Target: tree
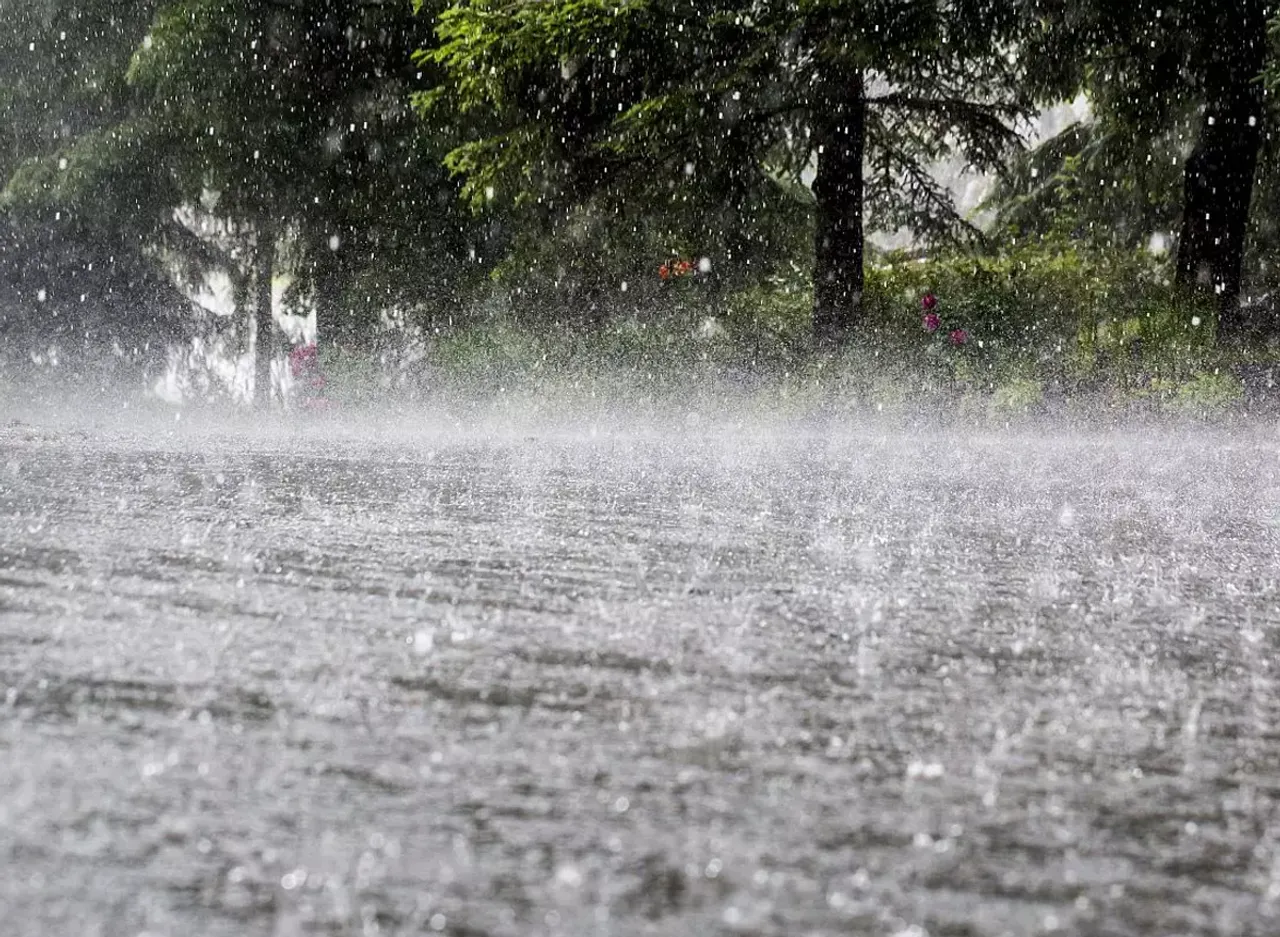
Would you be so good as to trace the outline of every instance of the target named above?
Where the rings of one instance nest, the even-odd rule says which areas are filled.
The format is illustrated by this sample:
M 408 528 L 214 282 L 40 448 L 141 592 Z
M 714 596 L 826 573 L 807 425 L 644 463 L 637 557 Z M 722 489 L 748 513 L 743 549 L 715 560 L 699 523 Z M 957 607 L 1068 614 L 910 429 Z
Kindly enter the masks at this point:
M 1251 202 L 1268 119 L 1260 79 L 1268 56 L 1267 27 L 1269 4 L 1263 0 L 1226 0 L 1222 2 L 1142 0 L 1122 4 L 1097 0 L 1030 0 L 1022 6 L 1030 26 L 1020 47 L 1029 65 L 1026 72 L 1040 101 L 1056 101 L 1087 92 L 1094 110 L 1096 131 L 1087 135 L 1090 142 L 1072 155 L 1077 158 L 1098 152 L 1097 141 L 1110 142 L 1110 162 L 1135 166 L 1137 159 L 1176 155 L 1182 163 L 1175 279 L 1189 290 L 1214 297 L 1219 309 L 1219 336 L 1231 339 L 1247 331 L 1239 302 Z
M 286 226 L 300 214 L 308 182 L 308 170 L 317 160 L 317 145 L 327 131 L 323 102 L 308 93 L 303 54 L 308 34 L 293 6 L 242 0 L 186 0 L 162 6 L 130 68 L 129 79 L 146 98 L 137 120 L 147 138 L 158 142 L 160 167 L 175 184 L 177 205 L 203 205 L 214 219 L 223 220 L 237 245 L 229 253 L 236 295 L 254 309 L 255 397 L 261 404 L 269 401 L 274 328 L 273 288 L 277 258 Z
M 1179 217 L 1185 128 L 1182 122 L 1151 140 L 1142 140 L 1106 123 L 1088 119 L 1074 122 L 1014 161 L 984 207 L 995 211 L 993 234 L 997 240 L 1067 242 L 1084 243 L 1105 251 L 1132 251 L 1145 249 L 1164 238 L 1172 246 Z
M 1260 0 L 1243 0 L 1211 5 L 1204 38 L 1208 39 L 1199 71 L 1204 107 L 1197 140 L 1186 162 L 1183 207 L 1177 263 L 1177 280 L 1183 285 L 1211 291 L 1219 296 L 1219 332 L 1232 337 L 1246 326 L 1240 315 L 1241 276 L 1250 208 L 1262 139 L 1264 111 L 1260 81 L 1267 51 L 1266 4 Z
M 437 47 L 423 50 L 418 60 L 442 66 L 451 84 L 419 100 L 424 109 L 451 105 L 474 120 L 482 133 L 450 154 L 448 165 L 466 179 L 466 192 L 476 201 L 493 197 L 540 205 L 551 217 L 602 193 L 614 203 L 643 200 L 657 207 L 739 201 L 746 217 L 772 187 L 805 183 L 813 198 L 813 331 L 820 345 L 838 346 L 858 325 L 863 283 L 864 215 L 882 229 L 906 228 L 928 238 L 974 235 L 927 167 L 957 150 L 976 168 L 997 171 L 1016 140 L 1013 124 L 1026 110 L 1013 80 L 1016 64 L 999 46 L 1000 32 L 1014 22 L 987 3 L 928 0 L 801 0 L 790 5 L 738 0 L 699 4 L 678 0 L 544 0 L 540 2 L 458 0 L 440 16 Z
M 273 337 L 273 283 L 285 271 L 294 279 L 285 302 L 314 304 L 322 336 L 351 345 L 368 341 L 388 307 L 417 308 L 434 304 L 480 272 L 469 257 L 485 230 L 458 202 L 458 187 L 441 164 L 448 147 L 441 132 L 418 121 L 409 104 L 409 92 L 427 87 L 431 76 L 410 62 L 410 53 L 425 39 L 428 24 L 414 16 L 410 1 L 330 0 L 305 5 L 281 0 L 166 0 L 134 5 L 96 0 L 103 8 L 127 7 L 130 27 L 112 34 L 112 43 L 86 35 L 84 44 L 104 60 L 100 79 L 112 89 L 112 106 L 95 120 L 67 125 L 51 144 L 17 153 L 9 191 L 27 233 L 37 218 L 67 218 L 115 237 L 126 235 L 152 268 L 197 288 L 212 269 L 231 276 L 237 308 L 254 312 L 256 388 L 269 387 Z M 42 113 L 34 88 L 14 95 L 15 106 Z M 33 29 L 45 37 L 58 26 L 40 18 L 32 4 Z
M 189 204 L 216 192 L 214 213 L 245 233 L 259 337 L 271 333 L 271 286 L 283 248 L 291 250 L 299 286 L 316 301 L 319 328 L 334 339 L 353 344 L 375 329 L 381 311 L 399 300 L 432 297 L 466 275 L 467 257 L 482 233 L 458 208 L 457 187 L 441 168 L 441 138 L 411 119 L 408 94 L 430 79 L 410 63 L 410 51 L 423 40 L 423 24 L 413 16 L 409 1 L 345 0 L 300 4 L 268 0 L 187 0 L 167 5 L 155 21 L 146 46 L 135 57 L 130 77 L 149 97 L 147 120 L 166 141 L 165 160 Z M 268 386 L 269 354 L 257 354 L 258 386 Z
M 118 176 L 103 176 L 103 185 L 82 187 L 83 199 L 60 202 L 57 196 L 83 181 L 87 168 L 81 160 L 67 158 L 71 141 L 93 138 L 111 149 L 110 133 L 128 113 L 130 94 L 123 77 L 132 52 L 145 34 L 155 3 L 96 0 L 74 3 L 57 0 L 4 0 L 0 5 L 7 27 L 0 34 L 0 335 L 0 347 L 48 356 L 51 348 L 67 371 L 104 370 L 162 361 L 164 347 L 190 325 L 190 305 L 169 282 L 147 251 L 139 202 L 144 188 Z

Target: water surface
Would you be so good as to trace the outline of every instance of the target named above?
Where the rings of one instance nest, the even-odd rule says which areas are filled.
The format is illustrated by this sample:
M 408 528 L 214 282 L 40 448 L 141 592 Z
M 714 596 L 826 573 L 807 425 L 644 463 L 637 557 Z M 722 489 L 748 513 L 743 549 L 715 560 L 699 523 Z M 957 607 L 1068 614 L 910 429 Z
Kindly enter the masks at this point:
M 1280 741 L 1273 657 L 1280 640 L 1280 444 L 1273 428 L 976 433 L 784 427 L 578 432 L 256 433 L 172 431 L 139 435 L 8 425 L 0 429 L 0 910 L 6 932 L 27 935 L 621 935 L 1268 934 L 1280 927 Z

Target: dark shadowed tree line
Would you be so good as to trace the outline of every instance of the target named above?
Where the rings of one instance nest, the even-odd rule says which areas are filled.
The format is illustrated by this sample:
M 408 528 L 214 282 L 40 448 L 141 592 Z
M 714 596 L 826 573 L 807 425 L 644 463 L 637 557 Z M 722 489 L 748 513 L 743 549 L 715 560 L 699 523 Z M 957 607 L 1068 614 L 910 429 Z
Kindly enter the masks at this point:
M 1240 301 L 1274 282 L 1279 190 L 1274 5 L 1257 0 L 1110 3 L 1103 0 L 713 0 L 90 0 L 0 0 L 0 281 L 0 342 L 128 358 L 160 348 L 220 318 L 204 306 L 212 273 L 229 281 L 238 336 L 257 340 L 257 387 L 267 386 L 279 310 L 314 309 L 322 340 L 352 346 L 370 342 L 390 311 L 439 327 L 499 292 L 517 313 L 590 328 L 624 305 L 617 284 L 651 279 L 670 257 L 702 258 L 707 302 L 796 261 L 808 266 L 814 345 L 835 348 L 859 333 L 870 231 L 911 234 L 917 244 L 998 250 L 1009 243 L 1078 243 L 1131 252 L 1163 234 L 1174 249 L 1169 272 L 1188 292 L 1213 298 L 1223 340 L 1276 330 L 1268 304 Z M 984 228 L 961 213 L 933 169 L 947 160 L 999 178 Z M 1022 135 L 1042 107 L 1086 96 L 1091 116 L 1028 152 Z M 287 280 L 282 307 L 272 295 Z

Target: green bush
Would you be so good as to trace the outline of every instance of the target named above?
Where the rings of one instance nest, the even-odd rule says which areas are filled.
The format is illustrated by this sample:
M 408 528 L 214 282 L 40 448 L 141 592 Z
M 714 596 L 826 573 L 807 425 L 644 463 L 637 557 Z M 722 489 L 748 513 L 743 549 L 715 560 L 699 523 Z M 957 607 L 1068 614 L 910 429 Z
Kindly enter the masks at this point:
M 1069 248 L 1007 251 L 996 255 L 955 253 L 923 258 L 893 253 L 868 264 L 862 323 L 840 354 L 817 353 L 811 334 L 812 293 L 803 267 L 780 265 L 753 284 L 691 301 L 685 315 L 643 308 L 641 290 L 627 291 L 629 307 L 618 306 L 591 327 L 570 319 L 554 326 L 525 316 L 519 303 L 494 306 L 465 324 L 428 335 L 425 365 L 433 387 L 483 395 L 579 396 L 693 399 L 699 395 L 746 392 L 785 410 L 876 411 L 939 419 L 1001 419 L 1042 411 L 1050 401 L 1073 410 L 1153 409 L 1184 413 L 1222 413 L 1241 400 L 1244 391 L 1230 369 L 1244 361 L 1263 365 L 1275 359 L 1274 350 L 1223 351 L 1214 346 L 1214 312 L 1177 294 L 1159 263 L 1145 254 L 1100 256 Z M 931 334 L 923 328 L 921 298 L 932 292 L 943 327 Z M 353 369 L 340 383 L 371 388 Z M 968 334 L 964 344 L 952 344 L 948 333 L 958 327 Z M 678 284 L 700 292 L 704 283 Z
M 1168 280 L 1166 269 L 1146 253 L 1098 255 L 1067 247 L 1024 248 L 990 256 L 966 251 L 924 258 L 903 253 L 886 254 L 867 266 L 862 321 L 853 342 L 859 347 L 876 349 L 911 370 L 920 380 L 986 393 L 1030 375 L 1068 391 L 1109 384 L 1137 386 L 1156 376 L 1180 380 L 1224 363 L 1214 345 L 1215 319 L 1213 308 L 1183 297 Z M 799 275 L 792 278 L 776 278 L 735 294 L 726 303 L 730 332 L 738 343 L 777 349 L 777 356 L 794 360 L 808 354 L 811 292 Z M 935 295 L 942 328 L 931 334 L 923 329 L 921 299 L 927 294 Z M 968 341 L 959 348 L 948 340 L 952 329 L 964 329 Z
M 1213 346 L 1213 311 L 1181 298 L 1156 260 L 1144 254 L 1099 256 L 1071 249 L 1025 248 L 992 256 L 962 253 L 922 259 L 893 255 L 868 269 L 866 321 L 874 331 L 902 334 L 921 333 L 921 297 L 928 292 L 936 295 L 944 332 L 961 327 L 986 357 L 1004 363 L 1030 363 L 1042 368 L 1055 365 L 1067 372 L 1086 372 L 1124 357 L 1139 358 L 1151 351 L 1198 352 Z
M 993 415 L 1000 416 L 1008 416 L 1028 414 L 1038 410 L 1044 405 L 1044 386 L 1042 381 L 1028 378 L 1016 378 L 997 386 L 991 397 L 990 408 Z
M 1243 386 L 1235 375 L 1219 370 L 1211 372 L 1200 372 L 1178 386 L 1174 395 L 1175 408 L 1183 412 L 1200 416 L 1217 416 L 1229 410 L 1243 398 Z
M 762 369 L 787 371 L 797 369 L 812 352 L 812 289 L 797 267 L 787 274 L 769 277 L 730 296 L 723 305 L 724 328 L 728 339 L 739 349 L 748 362 Z

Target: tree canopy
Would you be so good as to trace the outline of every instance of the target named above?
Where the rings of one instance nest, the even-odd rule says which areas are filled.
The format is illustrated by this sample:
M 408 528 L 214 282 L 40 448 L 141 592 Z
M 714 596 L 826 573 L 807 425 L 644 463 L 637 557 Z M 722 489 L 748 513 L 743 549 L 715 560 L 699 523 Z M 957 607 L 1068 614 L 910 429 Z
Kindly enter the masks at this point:
M 257 0 L 183 0 L 133 8 L 132 31 L 118 30 L 119 41 L 104 71 L 110 77 L 114 106 L 95 121 L 67 127 L 53 146 L 20 154 L 9 180 L 7 202 L 14 215 L 71 214 L 87 225 L 128 231 L 155 271 L 195 285 L 211 269 L 230 275 L 241 307 L 257 310 L 258 383 L 267 386 L 273 318 L 272 285 L 286 267 L 294 285 L 288 296 L 313 301 L 327 336 L 348 343 L 366 341 L 388 309 L 446 298 L 470 276 L 468 256 L 485 236 L 483 223 L 466 211 L 442 161 L 448 135 L 417 120 L 408 97 L 425 79 L 409 56 L 431 29 L 406 3 L 331 2 L 303 5 Z M 429 269 L 419 268 L 418 259 L 429 255 L 438 261 Z
M 0 6 L 11 26 L 0 43 L 0 324 L 49 341 L 163 346 L 200 321 L 199 287 L 215 271 L 232 280 L 238 322 L 255 322 L 259 387 L 267 385 L 281 289 L 286 309 L 313 310 L 325 341 L 366 345 L 391 317 L 440 324 L 505 302 L 515 313 L 590 327 L 654 299 L 659 266 L 690 261 L 709 304 L 803 265 L 812 299 L 812 335 L 817 347 L 838 347 L 862 328 L 869 234 L 905 236 L 919 249 L 1002 249 L 1014 240 L 1142 252 L 1157 234 L 1172 248 L 1168 271 L 1187 293 L 1213 297 L 1224 338 L 1276 327 L 1269 312 L 1239 301 L 1275 279 L 1277 171 L 1273 5 L 1257 0 L 1109 3 L 1098 0 L 803 0 L 797 2 L 649 0 L 172 0 L 5 0 Z M 1038 109 L 1084 97 L 1090 116 L 1028 153 L 1021 145 Z M 983 216 L 959 208 L 940 165 L 988 174 L 1000 180 Z
M 856 325 L 862 288 L 864 214 L 883 230 L 905 228 L 927 239 L 951 238 L 975 233 L 928 167 L 955 152 L 978 170 L 999 171 L 1014 145 L 1016 121 L 1028 111 L 1013 61 L 1002 51 L 993 30 L 1010 26 L 981 4 L 918 2 L 689 3 L 592 0 L 516 3 L 472 0 L 454 4 L 440 16 L 439 45 L 421 52 L 418 60 L 442 66 L 451 82 L 418 98 L 428 115 L 449 107 L 464 115 L 484 114 L 478 137 L 452 150 L 446 162 L 463 177 L 472 202 L 497 198 L 540 205 L 553 217 L 566 206 L 596 200 L 610 207 L 641 201 L 650 212 L 709 214 L 750 239 L 777 217 L 768 207 L 781 196 L 802 192 L 812 206 L 815 333 L 834 343 Z M 742 263 L 731 245 L 703 244 L 718 263 Z
M 1261 77 L 1271 57 L 1266 29 L 1275 9 L 1263 0 L 1227 0 L 1220 2 L 1145 0 L 1122 4 L 1093 0 L 1029 0 L 1040 27 L 1028 31 L 1020 53 L 1033 67 L 1027 71 L 1038 100 L 1048 102 L 1086 93 L 1094 115 L 1088 125 L 1075 127 L 1043 148 L 1036 163 L 1011 192 L 1009 220 L 1043 229 L 1043 219 L 1073 214 L 1098 229 L 1121 233 L 1130 243 L 1176 227 L 1176 277 L 1186 288 L 1213 296 L 1219 305 L 1223 335 L 1232 336 L 1259 323 L 1245 323 L 1240 308 L 1250 213 L 1263 145 L 1277 128 L 1275 109 L 1266 102 Z M 1073 184 L 1078 190 L 1065 203 L 1062 197 Z

